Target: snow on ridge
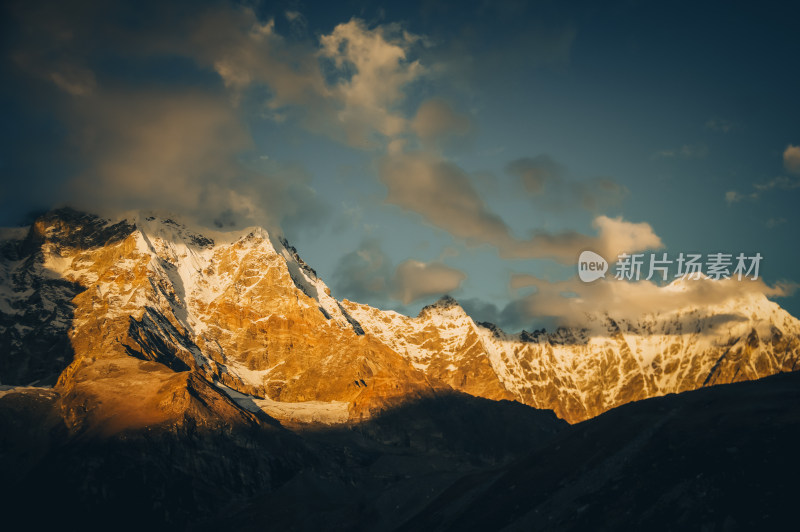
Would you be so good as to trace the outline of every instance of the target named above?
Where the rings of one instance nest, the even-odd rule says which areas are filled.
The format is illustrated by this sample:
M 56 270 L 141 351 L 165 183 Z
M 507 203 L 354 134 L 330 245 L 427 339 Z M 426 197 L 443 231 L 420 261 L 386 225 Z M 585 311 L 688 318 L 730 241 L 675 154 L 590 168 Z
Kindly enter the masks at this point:
M 193 298 L 209 303 L 223 293 L 231 280 L 217 274 L 213 267 L 213 257 L 228 248 L 236 246 L 236 259 L 241 261 L 250 253 L 255 252 L 265 257 L 267 267 L 284 267 L 297 288 L 316 301 L 320 310 L 331 323 L 343 328 L 352 328 L 359 332 L 361 327 L 345 316 L 338 301 L 330 296 L 330 291 L 323 281 L 317 277 L 316 272 L 306 264 L 284 238 L 274 234 L 261 227 L 253 226 L 229 231 L 189 228 L 174 217 L 162 217 L 147 213 L 138 213 L 135 222 L 146 247 L 153 253 L 173 264 L 187 296 L 186 300 L 190 307 Z M 198 333 L 206 327 L 200 318 L 195 319 L 189 307 L 189 320 Z
M 320 423 L 330 425 L 345 423 L 349 417 L 349 403 L 344 401 L 327 401 L 282 402 L 266 398 L 262 399 L 243 394 L 217 382 L 215 386 L 219 388 L 240 406 L 251 412 L 257 412 L 261 411 L 277 419 L 305 423 Z

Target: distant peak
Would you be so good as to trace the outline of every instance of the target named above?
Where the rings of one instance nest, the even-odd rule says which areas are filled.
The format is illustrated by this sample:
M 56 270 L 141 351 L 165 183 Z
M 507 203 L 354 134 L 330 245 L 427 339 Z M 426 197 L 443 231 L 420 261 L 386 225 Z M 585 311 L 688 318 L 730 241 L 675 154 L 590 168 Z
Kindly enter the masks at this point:
M 460 307 L 460 306 L 456 299 L 455 299 L 449 295 L 443 295 L 442 297 L 430 306 L 439 308 L 443 308 Z
M 134 226 L 124 220 L 113 224 L 110 220 L 91 214 L 76 210 L 69 207 L 62 207 L 45 213 L 38 217 L 31 227 L 28 237 L 29 244 L 38 245 L 41 241 L 48 240 L 60 246 L 88 249 L 124 239 L 134 230 Z
M 419 315 L 420 316 L 433 312 L 454 309 L 459 309 L 463 310 L 457 300 L 448 295 L 443 295 L 440 299 L 433 303 L 422 308 Z

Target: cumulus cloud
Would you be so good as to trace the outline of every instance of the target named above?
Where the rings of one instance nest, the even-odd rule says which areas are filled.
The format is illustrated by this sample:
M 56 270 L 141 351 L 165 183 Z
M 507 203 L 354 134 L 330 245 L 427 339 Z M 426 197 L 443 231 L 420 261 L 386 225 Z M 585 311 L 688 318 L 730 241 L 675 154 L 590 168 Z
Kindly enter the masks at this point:
M 626 221 L 620 217 L 612 218 L 605 216 L 597 216 L 593 222 L 593 227 L 598 230 L 598 238 L 600 245 L 598 249 L 603 250 L 607 257 L 614 257 L 624 252 L 630 253 L 663 247 L 663 243 L 648 223 L 644 222 L 635 223 Z
M 199 64 L 216 72 L 230 91 L 235 102 L 240 102 L 249 91 L 263 99 L 268 114 L 278 122 L 291 117 L 310 130 L 359 148 L 376 148 L 408 130 L 409 120 L 398 109 L 405 99 L 405 88 L 427 72 L 420 61 L 409 57 L 420 38 L 393 24 L 371 26 L 358 18 L 336 25 L 331 33 L 319 36 L 318 40 L 305 37 L 307 21 L 299 11 L 284 12 L 295 38 L 291 39 L 277 32 L 274 19 L 262 21 L 252 8 L 224 6 L 206 11 L 186 22 L 189 38 L 157 36 L 156 43 L 147 45 L 162 53 L 175 53 L 192 58 Z
M 466 278 L 466 273 L 445 264 L 440 260 L 429 262 L 407 259 L 394 268 L 376 239 L 367 239 L 355 250 L 343 256 L 339 261 L 333 276 L 334 291 L 342 297 L 350 298 L 360 302 L 369 302 L 382 303 L 390 298 L 406 304 L 432 296 L 437 296 L 457 290 Z
M 543 231 L 536 231 L 528 240 L 513 240 L 500 249 L 501 255 L 511 258 L 551 258 L 566 264 L 574 263 L 582 250 L 592 250 L 609 259 L 616 257 L 621 253 L 631 253 L 664 247 L 662 241 L 647 222 L 636 223 L 627 221 L 620 217 L 612 218 L 602 215 L 594 219 L 592 225 L 597 233 L 594 237 L 573 231 L 565 231 L 558 233 L 550 233 Z
M 80 170 L 68 185 L 71 196 L 80 202 L 116 208 L 148 207 L 176 210 L 227 223 L 238 217 L 274 226 L 282 220 L 312 217 L 322 211 L 303 171 L 268 161 L 252 162 L 255 149 L 247 124 L 257 100 L 258 110 L 277 120 L 295 117 L 299 124 L 362 148 L 385 147 L 388 153 L 378 162 L 380 178 L 389 188 L 386 201 L 422 215 L 426 221 L 471 244 L 492 244 L 504 257 L 549 258 L 571 263 L 583 247 L 608 252 L 625 243 L 635 246 L 630 252 L 661 244 L 648 225 L 596 216 L 594 237 L 571 231 L 556 234 L 540 231 L 525 239 L 516 238 L 501 217 L 491 210 L 477 193 L 467 172 L 432 151 L 407 152 L 403 142 L 416 136 L 423 144 L 470 131 L 471 123 L 442 99 L 424 101 L 412 120 L 401 110 L 407 88 L 429 72 L 414 56 L 415 47 L 424 46 L 423 38 L 409 33 L 397 24 L 370 25 L 356 18 L 338 25 L 317 39 L 284 37 L 277 32 L 274 20 L 259 18 L 254 9 L 223 4 L 197 11 L 188 17 L 165 17 L 132 34 L 108 40 L 119 57 L 146 59 L 164 57 L 189 59 L 221 80 L 221 87 L 204 84 L 192 90 L 178 84 L 156 90 L 125 81 L 125 92 L 73 61 L 74 69 L 45 69 L 51 83 L 78 97 L 60 111 L 72 136 L 73 166 Z M 35 36 L 69 42 L 70 59 L 79 59 L 97 44 L 92 29 L 102 18 L 103 3 L 90 1 L 80 17 L 67 14 L 54 33 L 42 24 Z M 609 181 L 570 185 L 553 169 L 550 177 L 535 174 L 522 161 L 517 166 L 532 190 L 557 182 L 588 209 L 599 210 L 606 191 L 610 197 L 621 192 Z M 300 14 L 288 11 L 283 15 L 292 23 L 303 24 Z M 443 268 L 425 269 L 425 278 L 440 278 Z M 106 36 L 114 33 L 113 16 L 101 31 Z M 37 50 L 30 44 L 21 51 Z
M 628 222 L 620 218 L 596 217 L 593 225 L 597 232 L 597 236 L 589 236 L 573 231 L 554 233 L 535 231 L 529 239 L 516 239 L 503 219 L 490 210 L 474 188 L 469 175 L 456 165 L 426 151 L 386 155 L 380 166 L 380 177 L 388 189 L 387 202 L 420 214 L 429 223 L 472 245 L 486 244 L 496 247 L 502 256 L 509 258 L 551 258 L 566 263 L 573 263 L 582 249 L 591 249 L 611 257 L 622 251 L 631 252 L 662 247 L 661 241 L 648 224 Z
M 512 302 L 504 310 L 506 322 L 524 323 L 543 318 L 553 318 L 558 325 L 576 326 L 585 325 L 587 315 L 607 314 L 615 319 L 637 319 L 647 315 L 656 315 L 677 312 L 687 308 L 707 309 L 712 306 L 721 305 L 733 299 L 757 295 L 769 297 L 784 297 L 794 292 L 796 285 L 784 284 L 769 286 L 760 279 L 756 281 L 720 280 L 706 279 L 677 281 L 664 287 L 648 281 L 627 282 L 610 279 L 589 284 L 580 282 L 577 278 L 551 283 L 529 275 L 512 276 L 511 287 L 515 290 L 528 286 L 535 287 L 535 292 Z
M 362 147 L 373 146 L 372 132 L 376 132 L 386 137 L 393 137 L 405 131 L 408 125 L 407 119 L 394 108 L 405 99 L 404 88 L 422 75 L 426 71 L 418 60 L 409 60 L 408 51 L 420 38 L 394 25 L 378 26 L 370 30 L 362 20 L 353 19 L 346 23 L 337 25 L 331 34 L 320 37 L 321 56 L 332 60 L 340 75 L 332 89 L 340 105 L 336 118 L 345 126 L 346 136 L 350 144 Z
M 602 177 L 579 181 L 568 179 L 566 168 L 547 155 L 543 154 L 533 158 L 522 158 L 513 161 L 506 166 L 506 172 L 519 180 L 525 190 L 531 197 L 538 208 L 562 211 L 566 209 L 583 209 L 596 214 L 619 206 L 628 194 L 628 189 L 610 178 Z
M 785 169 L 789 172 L 800 174 L 800 146 L 796 146 L 789 144 L 783 154 L 783 161 Z

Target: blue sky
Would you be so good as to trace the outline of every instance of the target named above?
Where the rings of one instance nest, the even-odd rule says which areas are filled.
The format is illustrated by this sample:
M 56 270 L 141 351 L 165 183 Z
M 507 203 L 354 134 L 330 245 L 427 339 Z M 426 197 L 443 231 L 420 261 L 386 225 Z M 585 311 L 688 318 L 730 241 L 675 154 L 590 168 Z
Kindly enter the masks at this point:
M 315 4 L 310 2 L 102 3 L 11 2 L 4 8 L 0 140 L 0 223 L 10 226 L 54 205 L 69 204 L 100 212 L 138 208 L 172 210 L 210 225 L 262 224 L 282 230 L 338 296 L 413 314 L 445 292 L 457 297 L 476 318 L 497 321 L 511 330 L 563 321 L 564 314 L 547 312 L 549 297 L 599 297 L 574 284 L 576 255 L 586 247 L 614 256 L 623 251 L 762 253 L 760 289 L 798 316 L 800 299 L 791 295 L 800 253 L 794 245 L 800 184 L 800 124 L 797 13 L 788 3 L 731 3 L 569 2 L 403 3 L 353 2 Z M 728 292 L 754 289 L 738 284 Z

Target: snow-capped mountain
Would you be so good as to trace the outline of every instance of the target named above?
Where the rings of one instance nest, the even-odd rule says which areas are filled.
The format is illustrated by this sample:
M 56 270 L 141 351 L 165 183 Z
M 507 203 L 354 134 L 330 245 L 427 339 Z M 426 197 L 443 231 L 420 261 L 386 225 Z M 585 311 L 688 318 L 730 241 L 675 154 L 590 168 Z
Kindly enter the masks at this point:
M 511 397 L 530 406 L 554 410 L 560 417 L 572 422 L 583 420 L 625 403 L 650 397 L 696 389 L 708 385 L 750 380 L 800 368 L 800 322 L 761 294 L 751 294 L 716 307 L 684 309 L 673 314 L 644 316 L 636 321 L 616 320 L 606 314 L 586 316 L 586 326 L 578 330 L 561 328 L 551 333 L 544 332 L 507 334 L 490 324 L 477 324 L 451 299 L 445 299 L 423 310 L 419 317 L 411 318 L 344 301 L 344 306 L 369 334 L 373 334 L 407 357 L 432 378 L 444 381 L 458 389 L 491 398 Z
M 91 375 L 110 374 L 132 358 L 158 362 L 175 371 L 189 370 L 223 390 L 249 411 L 263 410 L 280 419 L 332 422 L 361 418 L 398 403 L 451 388 L 490 399 L 510 399 L 551 410 L 570 422 L 582 421 L 626 402 L 722 383 L 754 379 L 800 367 L 800 322 L 762 295 L 749 295 L 716 308 L 688 309 L 672 314 L 618 321 L 607 315 L 588 316 L 584 328 L 509 335 L 490 324 L 476 324 L 452 298 L 445 297 L 413 318 L 332 297 L 326 285 L 287 242 L 258 227 L 230 232 L 193 229 L 172 219 L 139 213 L 115 222 L 62 208 L 41 217 L 27 230 L 9 230 L 2 234 L 0 269 L 0 384 L 55 384 L 66 389 Z

